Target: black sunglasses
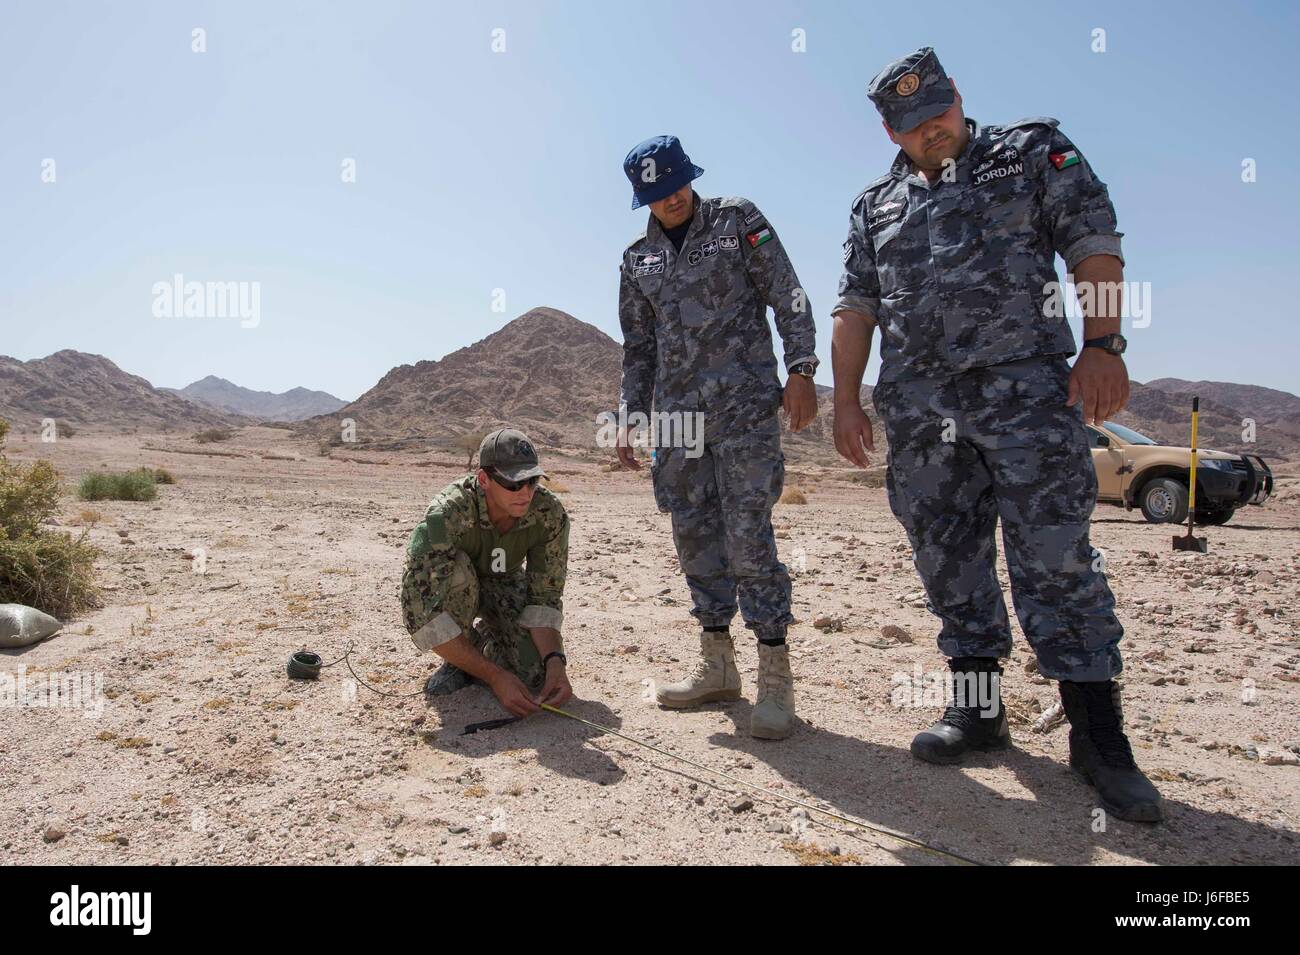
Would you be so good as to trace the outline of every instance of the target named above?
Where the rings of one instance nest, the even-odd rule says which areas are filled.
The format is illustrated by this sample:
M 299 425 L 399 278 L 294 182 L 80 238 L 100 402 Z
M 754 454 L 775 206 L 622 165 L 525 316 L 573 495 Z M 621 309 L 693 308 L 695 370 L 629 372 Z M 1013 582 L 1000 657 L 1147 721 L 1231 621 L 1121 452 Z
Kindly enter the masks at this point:
M 525 487 L 535 487 L 539 480 L 539 476 L 533 476 L 521 481 L 512 481 L 505 478 L 493 470 L 485 469 L 491 479 L 505 490 L 511 492 L 517 492 L 521 490 Z

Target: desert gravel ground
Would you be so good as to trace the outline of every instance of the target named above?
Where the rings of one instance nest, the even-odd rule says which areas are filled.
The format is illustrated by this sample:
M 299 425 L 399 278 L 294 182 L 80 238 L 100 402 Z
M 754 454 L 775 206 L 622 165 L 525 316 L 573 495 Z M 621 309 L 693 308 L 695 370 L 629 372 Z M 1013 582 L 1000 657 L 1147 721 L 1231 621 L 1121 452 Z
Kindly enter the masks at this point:
M 656 512 L 646 475 L 603 471 L 597 458 L 545 454 L 573 520 L 565 631 L 577 714 L 755 783 L 764 792 L 730 791 L 708 775 L 549 713 L 478 735 L 459 736 L 465 724 L 504 715 L 485 688 L 472 687 L 431 707 L 420 696 L 391 700 L 357 687 L 342 663 L 311 684 L 287 679 L 286 658 L 306 646 L 333 660 L 351 643 L 357 674 L 391 693 L 417 691 L 436 661 L 415 651 L 400 623 L 396 600 L 406 537 L 432 495 L 463 472 L 444 454 L 333 451 L 332 459 L 278 429 L 257 428 L 208 446 L 174 435 L 80 435 L 49 445 L 13 436 L 7 450 L 13 459 L 51 458 L 70 484 L 96 467 L 166 466 L 180 479 L 149 503 L 66 501 L 60 521 L 98 542 L 105 604 L 43 644 L 4 654 L 0 670 L 102 674 L 106 702 L 98 718 L 69 709 L 7 706 L 0 724 L 0 858 L 9 863 L 381 863 L 948 864 L 945 858 L 872 834 L 803 817 L 775 797 L 802 799 L 991 863 L 1295 863 L 1300 860 L 1300 637 L 1298 631 L 1300 477 L 1282 477 L 1276 500 L 1209 531 L 1208 556 L 1172 553 L 1170 531 L 1115 508 L 1098 508 L 1093 529 L 1126 625 L 1126 717 L 1139 760 L 1167 797 L 1167 824 L 1153 829 L 1110 819 L 1099 832 L 1094 795 L 1066 767 L 1066 726 L 1035 734 L 1030 723 L 1056 700 L 1055 687 L 1036 674 L 1021 633 L 1003 685 L 1016 747 L 953 769 L 920 764 L 907 753 L 910 737 L 937 716 L 934 707 L 894 706 L 895 676 L 943 669 L 903 533 L 879 488 L 848 482 L 846 470 L 790 466 L 786 484 L 804 490 L 808 504 L 776 507 L 782 556 L 794 571 L 795 623 L 790 636 L 802 728 L 783 743 L 748 738 L 749 701 L 680 713 L 648 703 L 648 681 L 677 675 L 692 661 L 697 639 L 665 516 Z M 756 663 L 750 632 L 735 628 L 750 700 Z

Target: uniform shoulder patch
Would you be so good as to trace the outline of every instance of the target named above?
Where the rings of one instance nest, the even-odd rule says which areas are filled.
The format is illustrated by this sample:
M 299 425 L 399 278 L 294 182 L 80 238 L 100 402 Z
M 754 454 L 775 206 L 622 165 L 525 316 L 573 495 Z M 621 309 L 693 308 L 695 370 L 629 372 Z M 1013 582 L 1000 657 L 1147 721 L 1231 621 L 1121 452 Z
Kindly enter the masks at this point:
M 470 491 L 459 481 L 443 489 L 431 502 L 428 508 L 422 525 L 425 529 L 424 540 L 429 547 L 450 545 L 453 529 L 464 525 L 464 518 L 470 511 Z
M 422 536 L 426 547 L 446 546 L 449 542 L 449 536 L 447 528 L 446 515 L 441 511 L 432 511 L 426 515 L 423 525 L 424 532 Z

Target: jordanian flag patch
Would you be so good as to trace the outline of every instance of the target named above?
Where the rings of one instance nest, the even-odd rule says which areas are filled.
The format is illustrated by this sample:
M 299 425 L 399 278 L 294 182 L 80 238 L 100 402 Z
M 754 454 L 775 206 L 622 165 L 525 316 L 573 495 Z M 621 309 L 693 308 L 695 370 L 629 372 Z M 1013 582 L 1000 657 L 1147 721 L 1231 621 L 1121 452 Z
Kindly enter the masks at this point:
M 1049 158 L 1052 163 L 1059 171 L 1079 163 L 1080 160 L 1076 150 L 1069 150 L 1061 153 L 1049 154 Z
M 757 248 L 772 238 L 772 233 L 768 227 L 765 226 L 745 236 L 752 248 Z

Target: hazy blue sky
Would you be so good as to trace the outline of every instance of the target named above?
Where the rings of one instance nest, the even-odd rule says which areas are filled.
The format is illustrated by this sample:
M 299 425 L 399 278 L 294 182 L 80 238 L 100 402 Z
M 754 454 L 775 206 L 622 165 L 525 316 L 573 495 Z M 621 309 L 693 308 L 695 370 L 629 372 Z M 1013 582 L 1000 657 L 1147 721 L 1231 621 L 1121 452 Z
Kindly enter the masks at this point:
M 702 195 L 743 194 L 761 205 L 781 234 L 816 311 L 823 382 L 830 383 L 830 319 L 850 201 L 895 155 L 864 92 L 867 81 L 888 59 L 931 44 L 962 91 L 968 115 L 986 122 L 1055 115 L 1112 189 L 1132 280 L 1152 283 L 1151 325 L 1128 333 L 1132 376 L 1226 379 L 1300 391 L 1300 321 L 1288 283 L 1298 270 L 1297 4 L 1291 3 L 796 3 L 790 2 L 522 3 L 59 3 L 5 2 L 0 49 L 0 353 L 28 360 L 66 347 L 101 354 L 159 386 L 180 386 L 211 373 L 257 389 L 320 388 L 352 400 L 395 365 L 438 357 L 481 338 L 533 305 L 557 306 L 619 338 L 616 302 L 619 255 L 647 214 L 632 211 L 620 161 L 630 146 L 649 135 L 675 131 L 706 174 L 696 185 Z M 154 317 L 152 286 L 178 273 L 190 280 L 260 282 L 260 321 Z M 340 182 L 343 159 L 356 159 L 357 182 Z M 205 28 L 207 53 L 191 52 L 193 28 Z M 1241 162 L 1256 160 L 1258 182 L 1242 183 Z M 1106 30 L 1106 53 L 1091 51 L 1093 28 Z M 806 30 L 806 53 L 791 51 L 794 29 Z M 506 52 L 491 52 L 495 28 L 505 29 Z M 505 290 L 506 313 L 492 311 L 493 289 Z M 56 182 L 40 181 L 46 158 L 55 159 Z

